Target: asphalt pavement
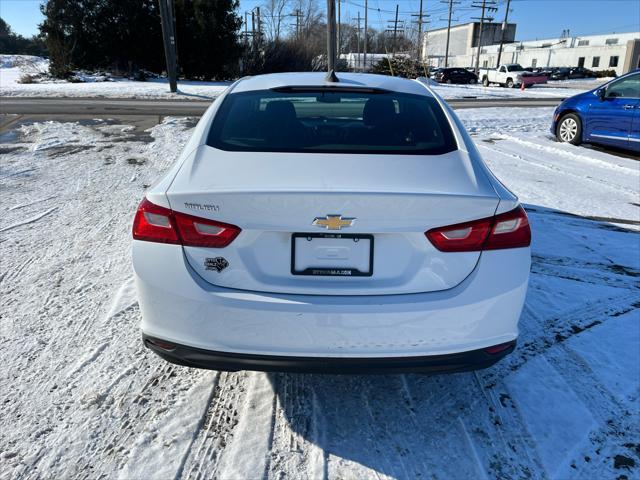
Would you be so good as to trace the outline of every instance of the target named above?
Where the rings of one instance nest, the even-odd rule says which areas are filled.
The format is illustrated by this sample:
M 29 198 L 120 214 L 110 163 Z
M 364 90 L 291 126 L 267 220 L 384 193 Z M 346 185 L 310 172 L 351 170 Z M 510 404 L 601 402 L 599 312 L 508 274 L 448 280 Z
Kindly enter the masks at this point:
M 95 117 L 132 115 L 137 116 L 201 116 L 213 100 L 176 100 L 142 99 L 88 98 L 78 98 L 0 97 L 0 114 L 75 116 L 80 115 L 91 115 Z M 556 106 L 564 99 L 560 98 L 464 98 L 447 100 L 453 109 L 470 108 L 503 107 L 543 107 Z

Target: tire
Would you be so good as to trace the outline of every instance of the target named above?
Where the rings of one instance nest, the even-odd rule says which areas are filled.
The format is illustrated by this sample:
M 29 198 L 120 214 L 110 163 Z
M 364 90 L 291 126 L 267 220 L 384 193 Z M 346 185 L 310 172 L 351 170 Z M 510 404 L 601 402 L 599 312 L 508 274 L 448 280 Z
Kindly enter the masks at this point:
M 448 84 L 452 84 L 452 80 L 451 79 L 447 79 L 446 82 Z
M 483 82 L 483 86 L 488 87 L 490 83 L 488 79 L 489 78 L 485 76 L 483 79 L 482 84 Z
M 582 141 L 582 127 L 580 118 L 576 115 L 570 112 L 569 114 L 563 115 L 558 122 L 556 129 L 556 137 L 558 141 L 565 143 L 570 143 L 574 145 L 579 145 Z
M 512 78 L 507 78 L 506 83 L 506 87 L 509 88 L 514 88 L 515 86 L 515 84 Z
M 473 79 L 470 79 L 468 83 L 471 84 L 476 84 L 477 82 L 477 80 L 472 78 Z

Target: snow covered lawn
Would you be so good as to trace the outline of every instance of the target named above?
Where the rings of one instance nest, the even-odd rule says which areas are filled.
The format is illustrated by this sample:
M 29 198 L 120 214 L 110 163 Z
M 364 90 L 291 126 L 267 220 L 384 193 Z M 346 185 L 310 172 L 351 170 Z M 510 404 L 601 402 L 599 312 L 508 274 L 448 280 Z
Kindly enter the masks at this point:
M 125 79 L 115 79 L 115 81 L 100 81 L 99 77 L 84 75 L 78 75 L 85 79 L 87 83 L 71 83 L 64 81 L 46 81 L 41 83 L 23 84 L 18 82 L 24 73 L 33 74 L 48 71 L 48 61 L 39 57 L 33 57 L 21 55 L 0 55 L 0 96 L 41 97 L 83 97 L 116 98 L 182 99 L 189 100 L 214 99 L 229 86 L 231 82 L 215 82 L 179 81 L 178 93 L 170 93 L 167 79 L 150 79 L 144 82 Z
M 596 150 L 555 143 L 547 132 L 551 109 L 484 109 L 459 112 L 493 171 L 527 203 L 534 234 L 532 276 L 516 352 L 501 363 L 485 371 L 444 376 L 326 376 L 199 371 L 167 364 L 143 348 L 138 328 L 139 314 L 130 266 L 130 226 L 133 213 L 147 186 L 170 165 L 195 125 L 192 120 L 172 118 L 146 132 L 109 121 L 15 125 L 0 135 L 0 311 L 0 478 L 388 478 L 527 478 L 590 479 L 640 476 L 640 350 L 640 308 L 639 162 Z
M 107 82 L 97 81 L 92 77 L 87 77 L 88 83 L 72 83 L 56 81 L 30 84 L 20 84 L 19 79 L 25 73 L 34 73 L 47 70 L 49 62 L 38 57 L 0 55 L 0 96 L 41 97 L 97 97 L 120 98 L 177 99 L 213 99 L 220 95 L 231 82 L 214 82 L 180 81 L 178 85 L 178 92 L 174 94 L 169 92 L 168 82 L 164 79 L 151 79 L 145 82 L 123 79 Z M 585 84 L 588 88 L 581 88 L 574 83 L 571 88 L 562 88 L 562 85 L 555 86 L 545 85 L 535 86 L 524 91 L 496 86 L 485 87 L 481 85 L 456 85 L 438 84 L 434 82 L 432 86 L 444 99 L 477 98 L 565 98 L 596 87 L 591 83 Z

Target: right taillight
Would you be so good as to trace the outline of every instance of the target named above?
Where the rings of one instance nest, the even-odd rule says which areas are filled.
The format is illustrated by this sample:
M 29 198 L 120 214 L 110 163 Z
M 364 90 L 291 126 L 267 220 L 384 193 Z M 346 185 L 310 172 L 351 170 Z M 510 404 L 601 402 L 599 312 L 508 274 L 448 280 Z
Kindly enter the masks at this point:
M 531 232 L 527 216 L 521 205 L 513 210 L 498 215 L 469 222 L 431 229 L 424 234 L 438 250 L 445 252 L 464 252 L 526 247 L 530 245 L 531 239 Z
M 133 238 L 138 240 L 162 243 L 179 244 L 185 246 L 190 246 L 216 248 L 222 248 L 228 246 L 242 230 L 234 225 L 181 213 L 152 203 L 145 198 L 139 205 L 133 224 Z

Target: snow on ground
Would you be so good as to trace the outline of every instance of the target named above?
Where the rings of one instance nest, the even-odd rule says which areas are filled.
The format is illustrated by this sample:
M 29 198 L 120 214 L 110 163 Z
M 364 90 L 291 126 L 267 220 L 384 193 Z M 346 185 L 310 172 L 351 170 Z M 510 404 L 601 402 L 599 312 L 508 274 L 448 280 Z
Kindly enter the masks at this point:
M 47 69 L 48 62 L 43 59 L 36 61 L 39 57 L 30 57 L 35 60 L 27 62 L 12 57 L 27 57 L 0 55 L 0 96 L 45 97 L 96 97 L 174 99 L 213 99 L 220 95 L 231 82 L 214 82 L 182 81 L 178 82 L 178 93 L 170 94 L 167 79 L 151 79 L 145 82 L 122 79 L 106 82 L 96 80 L 95 76 L 81 75 L 88 83 L 73 83 L 54 81 L 30 84 L 20 84 L 19 80 L 23 73 L 33 72 L 34 65 L 43 72 Z M 481 85 L 457 85 L 437 84 L 431 86 L 445 99 L 472 98 L 564 98 L 596 87 L 589 82 L 587 88 L 564 88 L 545 85 L 535 86 L 524 91 L 496 86 L 485 87 Z M 4 58 L 10 56 L 13 60 Z
M 538 85 L 528 88 L 523 91 L 516 88 L 507 88 L 494 85 L 486 87 L 480 84 L 466 85 L 442 84 L 436 84 L 431 86 L 439 95 L 446 99 L 475 98 L 566 98 L 581 93 L 590 89 L 551 87 L 547 85 Z
M 549 130 L 553 112 L 551 108 L 509 108 L 463 109 L 456 112 L 475 139 L 481 154 L 495 174 L 526 203 L 560 210 L 574 214 L 590 217 L 601 217 L 615 223 L 617 219 L 640 223 L 640 182 L 639 178 L 640 164 L 637 160 L 615 156 L 601 149 L 555 142 Z
M 34 74 L 48 71 L 48 61 L 38 57 L 34 57 L 14 55 L 0 55 L 0 96 L 43 97 L 94 97 L 117 98 L 181 99 L 189 100 L 208 99 L 214 99 L 229 86 L 230 82 L 179 81 L 178 93 L 170 93 L 167 79 L 150 79 L 144 82 L 118 78 L 113 81 L 100 81 L 100 76 L 84 74 L 77 74 L 78 78 L 84 79 L 86 83 L 72 83 L 64 81 L 54 81 L 50 80 L 39 83 L 23 84 L 19 83 L 20 78 L 26 73 Z
M 639 163 L 594 149 L 556 144 L 547 133 L 550 109 L 484 109 L 459 112 L 495 173 L 527 203 L 533 230 L 533 261 L 531 282 L 521 322 L 519 346 L 515 353 L 489 370 L 451 375 L 332 376 L 203 371 L 170 365 L 142 348 L 138 326 L 140 316 L 130 270 L 130 230 L 132 215 L 148 184 L 169 166 L 189 136 L 194 121 L 170 118 L 146 133 L 112 121 L 15 125 L 0 135 L 0 381 L 0 479 L 9 478 L 371 478 L 556 478 L 560 479 L 637 478 L 640 474 L 640 386 L 639 317 L 640 235 L 630 229 L 638 226 Z M 604 217 L 636 223 L 622 227 L 584 217 Z

